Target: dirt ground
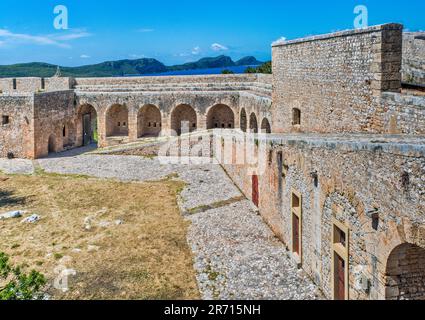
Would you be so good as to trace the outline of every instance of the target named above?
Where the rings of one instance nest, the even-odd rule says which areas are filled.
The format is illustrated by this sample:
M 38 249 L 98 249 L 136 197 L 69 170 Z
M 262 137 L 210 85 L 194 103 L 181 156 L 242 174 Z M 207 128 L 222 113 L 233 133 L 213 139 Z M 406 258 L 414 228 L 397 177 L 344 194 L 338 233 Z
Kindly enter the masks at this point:
M 16 210 L 27 210 L 25 217 L 0 221 L 0 251 L 7 253 L 15 264 L 24 264 L 27 270 L 34 269 L 44 274 L 49 282 L 48 294 L 55 299 L 198 299 L 199 295 L 193 265 L 193 258 L 186 239 L 189 222 L 185 221 L 178 210 L 177 197 L 184 183 L 170 179 L 156 182 L 140 183 L 124 183 L 112 180 L 104 180 L 79 176 L 69 176 L 49 174 L 38 172 L 32 176 L 0 174 L 0 213 Z M 56 289 L 53 285 L 63 269 L 73 269 L 77 274 L 69 277 L 69 291 L 65 292 Z M 38 214 L 42 220 L 32 224 L 20 222 L 23 218 L 33 214 Z

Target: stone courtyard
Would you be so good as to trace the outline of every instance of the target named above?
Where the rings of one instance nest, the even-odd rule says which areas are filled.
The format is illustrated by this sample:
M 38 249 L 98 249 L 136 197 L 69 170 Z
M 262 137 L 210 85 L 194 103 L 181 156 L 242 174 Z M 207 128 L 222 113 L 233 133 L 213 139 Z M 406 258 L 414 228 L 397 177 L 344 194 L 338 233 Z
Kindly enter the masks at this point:
M 0 108 L 2 119 L 0 134 L 0 168 L 4 173 L 27 174 L 45 172 L 55 175 L 78 175 L 136 183 L 159 181 L 187 184 L 180 190 L 177 185 L 163 187 L 179 191 L 178 204 L 169 205 L 170 215 L 191 224 L 185 243 L 191 245 L 201 297 L 221 299 L 305 299 L 322 298 L 340 300 L 425 299 L 425 95 L 423 46 L 425 39 L 423 33 L 405 33 L 401 24 L 390 23 L 361 29 L 349 30 L 272 43 L 272 75 L 260 74 L 92 78 L 69 77 L 0 79 Z M 213 164 L 163 164 L 159 158 L 208 158 Z M 144 218 L 143 201 L 132 208 L 140 211 L 139 222 Z M 162 220 L 157 216 L 161 237 L 162 225 L 169 227 L 169 219 Z M 166 151 L 155 143 L 175 143 Z M 123 206 L 129 205 L 137 193 L 122 201 Z M 101 150 L 94 150 L 90 145 L 95 141 Z
M 84 149 L 73 150 L 37 160 L 0 160 L 0 171 L 10 174 L 32 174 L 38 167 L 49 173 L 61 174 L 84 175 L 108 179 L 116 179 L 122 181 L 143 181 L 160 180 L 170 176 L 182 180 L 187 184 L 181 193 L 179 204 L 182 213 L 191 223 L 187 240 L 192 249 L 199 288 L 203 299 L 239 299 L 307 300 L 323 298 L 320 291 L 303 271 L 292 261 L 286 248 L 273 234 L 250 201 L 245 198 L 219 165 L 161 165 L 157 159 L 150 159 L 136 156 L 94 155 L 84 153 Z

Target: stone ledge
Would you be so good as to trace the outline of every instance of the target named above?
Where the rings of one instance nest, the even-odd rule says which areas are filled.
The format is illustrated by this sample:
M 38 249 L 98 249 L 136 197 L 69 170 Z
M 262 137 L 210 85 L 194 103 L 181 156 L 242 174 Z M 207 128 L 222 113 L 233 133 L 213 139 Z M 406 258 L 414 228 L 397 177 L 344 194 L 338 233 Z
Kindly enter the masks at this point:
M 411 157 L 425 157 L 425 136 L 386 135 L 359 134 L 345 135 L 333 135 L 321 134 L 315 135 L 301 134 L 297 135 L 289 134 L 273 134 L 259 139 L 266 139 L 266 141 L 274 145 L 292 145 L 303 148 L 304 147 L 317 148 L 337 149 L 341 151 L 352 152 L 364 151 L 375 152 L 380 152 Z
M 338 31 L 338 32 L 319 35 L 302 38 L 280 42 L 274 42 L 271 47 L 277 47 L 301 43 L 318 41 L 323 40 L 341 37 L 345 37 L 357 35 L 362 34 L 371 33 L 384 30 L 403 30 L 403 25 L 395 23 L 386 24 L 378 25 L 363 29 L 348 30 Z
M 420 107 L 425 108 L 425 96 L 419 96 L 400 93 L 387 92 L 383 92 L 382 94 L 382 98 L 386 101 L 404 105 L 404 107 L 408 107 L 410 105 L 416 106 Z

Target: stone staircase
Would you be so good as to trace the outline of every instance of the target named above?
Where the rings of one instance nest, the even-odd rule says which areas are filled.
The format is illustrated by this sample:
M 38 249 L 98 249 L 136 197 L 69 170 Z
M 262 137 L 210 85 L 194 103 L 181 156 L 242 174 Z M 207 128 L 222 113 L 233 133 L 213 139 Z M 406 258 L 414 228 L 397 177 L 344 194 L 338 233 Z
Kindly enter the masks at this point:
M 78 79 L 75 87 L 76 93 L 97 93 L 102 92 L 111 93 L 115 92 L 119 93 L 132 92 L 209 92 L 232 91 L 247 91 L 262 96 L 271 97 L 272 91 L 272 84 L 265 81 L 255 81 L 255 77 L 252 81 L 238 81 L 220 82 L 214 81 L 210 81 L 192 82 L 194 81 L 184 82 L 179 79 L 175 79 L 178 81 L 172 81 L 173 79 L 167 82 L 154 81 L 158 78 L 154 78 L 153 81 L 149 81 L 149 77 L 145 77 L 142 81 L 138 78 L 133 81 L 129 80 L 125 81 L 112 82 L 104 81 L 100 82 L 95 80 L 91 83 L 85 80 L 82 84 L 78 84 Z

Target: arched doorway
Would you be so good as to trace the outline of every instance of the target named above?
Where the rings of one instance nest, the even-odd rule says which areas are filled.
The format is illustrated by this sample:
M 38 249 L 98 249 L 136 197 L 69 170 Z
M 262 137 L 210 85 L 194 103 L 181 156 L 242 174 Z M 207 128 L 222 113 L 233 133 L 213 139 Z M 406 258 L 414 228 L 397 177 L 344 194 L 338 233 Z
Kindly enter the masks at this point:
M 246 112 L 244 108 L 242 108 L 240 115 L 240 127 L 243 132 L 246 132 L 247 130 L 247 116 Z
M 413 244 L 405 243 L 395 248 L 391 253 L 387 261 L 386 274 L 385 282 L 386 281 L 385 293 L 386 299 L 393 300 L 399 300 L 403 299 L 408 300 L 425 300 L 425 249 Z
M 55 153 L 57 151 L 56 144 L 56 138 L 54 134 L 53 134 L 49 136 L 48 141 L 48 151 L 49 155 L 51 153 Z
M 252 113 L 250 116 L 250 131 L 253 133 L 258 133 L 258 125 L 257 118 L 255 114 L 256 113 Z
M 139 110 L 138 115 L 137 124 L 138 122 L 138 137 L 155 137 L 159 136 L 162 129 L 161 117 L 161 113 L 159 109 L 155 106 L 150 104 L 144 106 Z
M 233 112 L 231 108 L 226 105 L 220 104 L 212 107 L 209 111 L 207 115 L 207 129 L 215 129 L 219 128 L 224 129 L 233 129 L 235 126 L 235 117 Z
M 117 104 L 112 106 L 108 109 L 106 115 L 106 137 L 121 136 L 128 136 L 129 132 L 128 127 L 128 108 L 124 105 Z
M 78 113 L 77 132 L 77 144 L 80 140 L 79 145 L 85 146 L 94 143 L 98 143 L 98 128 L 97 113 L 95 108 L 92 105 L 86 104 L 81 106 Z
M 197 116 L 195 110 L 189 105 L 183 104 L 178 106 L 172 111 L 171 116 L 171 128 L 179 137 L 183 133 L 187 133 L 187 131 L 191 132 L 196 131 L 197 127 Z
M 267 118 L 264 118 L 262 121 L 261 127 L 262 133 L 270 134 L 271 132 L 271 127 L 269 122 Z

